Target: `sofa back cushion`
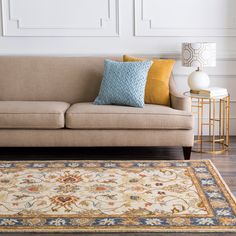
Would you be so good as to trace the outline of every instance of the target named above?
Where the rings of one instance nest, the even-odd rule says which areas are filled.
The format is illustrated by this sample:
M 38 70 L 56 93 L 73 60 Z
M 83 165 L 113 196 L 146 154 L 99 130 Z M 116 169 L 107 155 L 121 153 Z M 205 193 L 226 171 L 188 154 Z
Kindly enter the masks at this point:
M 5 101 L 62 101 L 70 103 L 87 102 L 93 102 L 99 92 L 100 85 L 103 77 L 104 59 L 108 59 L 122 61 L 122 57 L 71 57 L 27 56 L 0 56 L 0 100 Z
M 82 102 L 90 102 L 94 100 L 98 94 L 103 75 L 104 57 L 44 57 L 36 56 L 38 57 L 18 56 L 0 56 L 0 100 L 6 100 L 10 101 L 14 100 L 31 101 L 64 101 L 69 103 Z M 120 58 L 109 58 L 115 60 L 120 60 Z

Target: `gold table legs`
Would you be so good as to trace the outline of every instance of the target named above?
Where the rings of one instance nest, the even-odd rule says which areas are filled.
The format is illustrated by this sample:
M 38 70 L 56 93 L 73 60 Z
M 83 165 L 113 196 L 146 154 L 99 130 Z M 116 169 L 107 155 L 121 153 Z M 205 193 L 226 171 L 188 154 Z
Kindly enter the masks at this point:
M 192 98 L 192 105 L 193 113 L 197 114 L 198 122 L 198 132 L 193 151 L 203 153 L 208 153 L 219 154 L 225 152 L 229 147 L 229 128 L 230 106 L 230 96 L 218 99 L 216 98 Z M 208 129 L 208 134 L 204 132 L 206 126 Z M 204 116 L 204 115 L 208 114 L 208 118 Z

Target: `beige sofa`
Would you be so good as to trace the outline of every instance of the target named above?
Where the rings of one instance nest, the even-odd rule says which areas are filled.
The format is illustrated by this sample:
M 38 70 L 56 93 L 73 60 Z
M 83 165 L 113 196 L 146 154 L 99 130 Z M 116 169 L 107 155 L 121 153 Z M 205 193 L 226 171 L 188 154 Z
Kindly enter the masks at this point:
M 171 107 L 147 104 L 144 108 L 138 108 L 110 105 L 104 106 L 92 105 L 94 100 L 98 93 L 103 74 L 103 68 L 104 58 L 100 57 L 17 57 L 0 56 L 0 147 L 46 147 L 97 146 L 183 146 L 185 159 L 189 159 L 193 142 L 193 117 L 190 111 L 190 100 L 177 92 L 173 78 L 170 83 L 171 93 Z M 109 58 L 119 60 L 121 58 Z

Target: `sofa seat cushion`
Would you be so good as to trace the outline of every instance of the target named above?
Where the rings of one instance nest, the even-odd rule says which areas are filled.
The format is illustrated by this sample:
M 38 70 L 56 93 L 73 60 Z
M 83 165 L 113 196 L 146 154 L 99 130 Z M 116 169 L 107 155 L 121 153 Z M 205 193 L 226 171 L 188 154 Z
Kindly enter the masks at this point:
M 65 127 L 65 122 L 64 115 L 66 111 L 70 105 L 65 102 L 58 102 L 36 101 L 0 101 L 0 128 L 9 129 L 59 129 Z
M 184 129 L 188 130 L 193 128 L 193 118 L 192 114 L 181 110 L 176 110 L 166 106 L 157 105 L 145 104 L 144 108 L 138 108 L 123 106 L 107 105 L 103 105 L 97 106 L 90 103 L 80 103 L 72 105 L 67 111 L 66 114 L 66 127 L 73 129 L 166 129 L 173 130 Z

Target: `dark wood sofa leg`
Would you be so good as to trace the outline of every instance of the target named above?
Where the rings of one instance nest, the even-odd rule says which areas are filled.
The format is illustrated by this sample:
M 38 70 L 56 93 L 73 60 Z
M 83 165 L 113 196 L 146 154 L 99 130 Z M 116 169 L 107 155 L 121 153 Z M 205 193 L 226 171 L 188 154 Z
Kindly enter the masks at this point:
M 185 147 L 184 145 L 183 149 L 184 159 L 186 160 L 190 160 L 192 147 Z

